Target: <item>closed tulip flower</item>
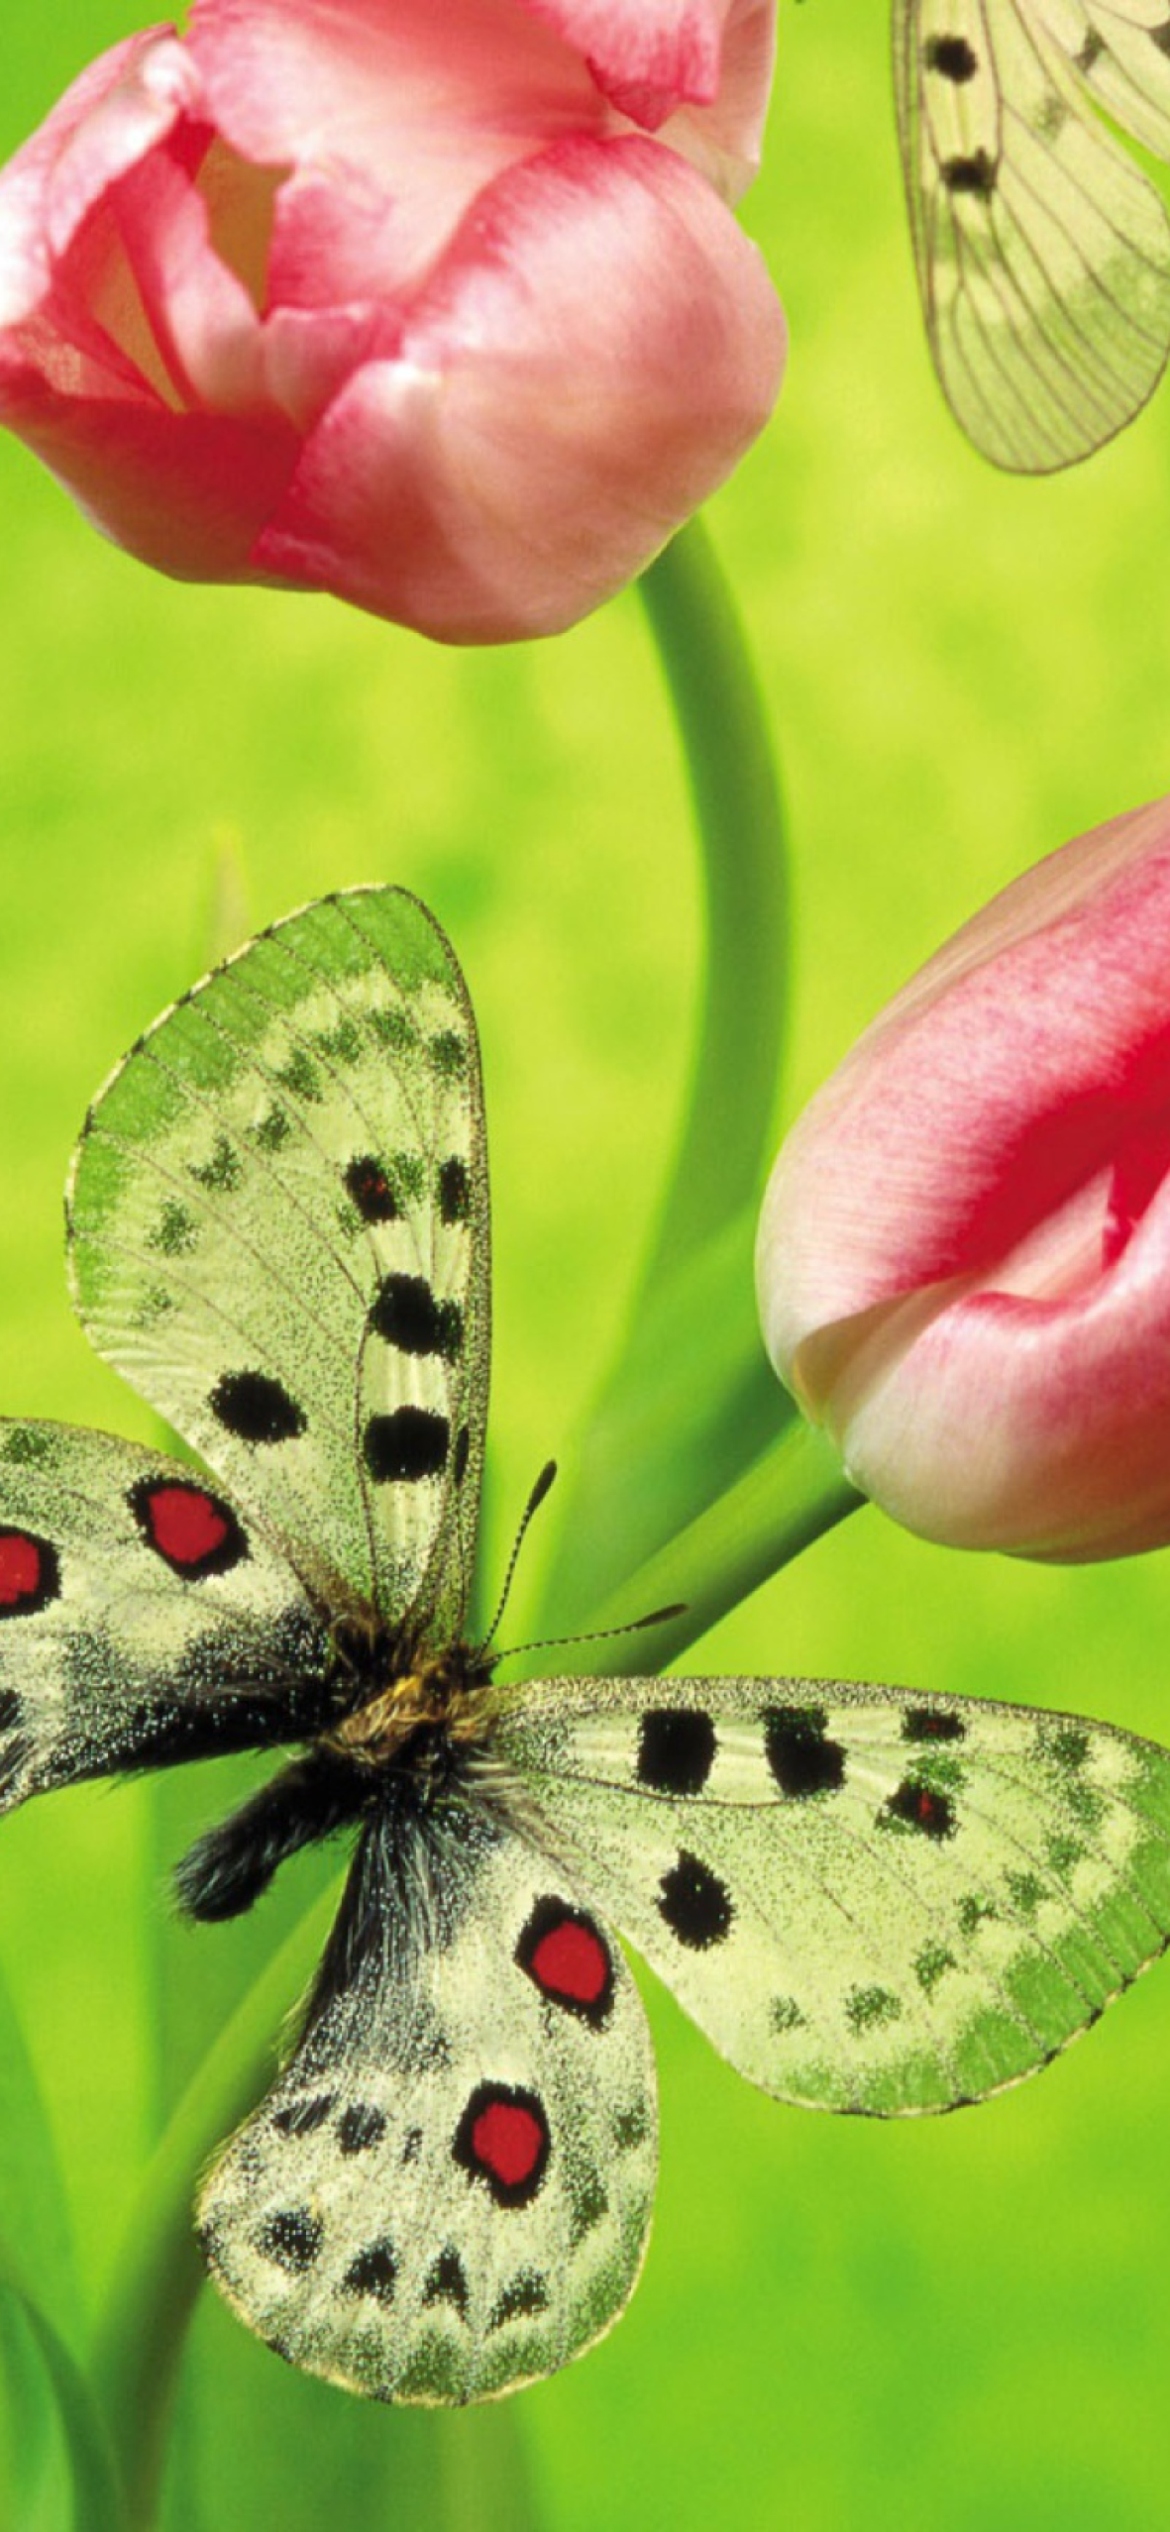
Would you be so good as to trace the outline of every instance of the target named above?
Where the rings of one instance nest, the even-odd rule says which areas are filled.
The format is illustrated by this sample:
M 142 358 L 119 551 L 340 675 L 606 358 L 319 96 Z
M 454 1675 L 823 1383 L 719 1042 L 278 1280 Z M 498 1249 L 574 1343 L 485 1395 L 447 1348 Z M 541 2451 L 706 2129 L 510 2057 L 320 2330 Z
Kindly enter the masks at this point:
M 642 567 L 734 464 L 769 414 L 783 367 L 783 319 L 761 261 L 727 207 L 754 167 L 770 72 L 773 0 L 194 0 L 186 39 L 159 28 L 118 45 L 87 70 L 0 178 L 0 418 L 35 449 L 98 526 L 134 554 L 173 576 L 319 587 L 444 639 L 488 641 L 558 630 L 588 611 Z
M 777 1159 L 761 1222 L 757 1273 L 770 1357 L 809 1415 L 830 1431 L 852 1480 L 908 1528 L 947 1543 L 1065 1561 L 1118 1556 L 1170 1542 L 1170 799 L 1121 817 L 1065 847 L 1002 893 L 934 957 L 873 1024 L 799 1119 Z

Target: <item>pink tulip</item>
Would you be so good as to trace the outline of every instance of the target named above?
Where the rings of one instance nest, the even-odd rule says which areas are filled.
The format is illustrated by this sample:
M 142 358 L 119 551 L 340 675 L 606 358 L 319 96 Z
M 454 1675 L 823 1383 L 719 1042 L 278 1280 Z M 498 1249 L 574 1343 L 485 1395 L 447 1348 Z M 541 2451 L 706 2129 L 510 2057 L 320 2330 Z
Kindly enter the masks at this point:
M 195 0 L 185 41 L 159 28 L 117 45 L 86 72 L 0 177 L 0 418 L 33 447 L 107 535 L 170 575 L 322 588 L 443 639 L 484 641 L 551 632 L 576 620 L 637 572 L 732 467 L 767 418 L 783 369 L 784 322 L 761 261 L 726 207 L 754 168 L 771 64 L 774 0 Z
M 780 1152 L 764 1207 L 758 1254 L 759 1290 L 768 1352 L 808 1414 L 829 1429 L 853 1481 L 908 1527 L 940 1542 L 1068 1561 L 1123 1555 L 1170 1542 L 1170 799 L 1078 838 L 1004 891 L 947 944 L 881 1014 L 805 1111 Z

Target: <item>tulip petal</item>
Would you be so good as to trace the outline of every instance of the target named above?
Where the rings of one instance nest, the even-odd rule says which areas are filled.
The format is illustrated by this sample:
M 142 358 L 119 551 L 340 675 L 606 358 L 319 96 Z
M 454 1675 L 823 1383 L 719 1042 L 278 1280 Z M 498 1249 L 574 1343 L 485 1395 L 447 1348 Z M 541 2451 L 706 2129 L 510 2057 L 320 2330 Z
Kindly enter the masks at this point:
M 767 1199 L 761 1245 L 761 1288 L 772 1358 L 789 1362 L 811 1332 L 957 1274 L 984 1273 L 1105 1162 L 1140 1114 L 1155 1116 L 1170 1084 L 1165 978 L 1170 969 L 1170 820 L 1163 806 L 1129 813 L 1042 864 L 980 913 L 883 1012 L 805 1111 L 782 1150 Z
M 188 40 L 219 128 L 241 154 L 255 161 L 342 174 L 341 216 L 345 193 L 360 211 L 359 174 L 382 205 L 377 287 L 401 292 L 422 278 L 484 186 L 509 166 L 565 136 L 606 129 L 607 112 L 582 58 L 510 0 L 378 0 L 298 0 L 194 0 Z
M 1119 817 L 1050 858 L 987 906 L 891 1003 L 806 1110 L 782 1149 L 766 1199 L 758 1252 L 759 1295 L 769 1353 L 808 1411 L 835 1435 L 851 1478 L 911 1529 L 957 1544 L 1076 1559 L 1132 1552 L 1170 1538 L 1170 1081 L 1170 802 Z
M 18 373 L 0 366 L 0 417 L 20 434 L 101 531 L 154 568 L 178 579 L 234 581 L 258 577 L 250 555 L 263 523 L 277 505 L 295 465 L 301 442 L 290 426 L 175 412 L 157 404 L 62 393 L 29 367 Z
M 110 204 L 119 262 L 132 273 L 142 306 L 177 401 L 184 407 L 201 405 L 218 414 L 261 412 L 265 406 L 260 321 L 248 290 L 212 248 L 208 208 L 193 179 L 207 151 L 206 131 L 185 151 L 181 134 L 154 150 L 119 183 Z
M 183 80 L 191 78 L 190 66 L 165 28 L 157 28 L 113 46 L 75 80 L 41 127 L 0 172 L 0 327 L 25 323 L 52 285 L 53 257 L 61 253 L 101 189 L 172 126 L 179 108 L 165 76 L 143 80 L 144 65 L 159 55 L 178 56 Z
M 1118 1267 L 1072 1299 L 1038 1302 L 991 1290 L 944 1300 L 904 1352 L 894 1352 L 884 1372 L 876 1359 L 845 1431 L 845 1454 L 850 1477 L 904 1525 L 935 1541 L 1056 1561 L 1086 1561 L 1135 1553 L 1165 1544 L 1170 1532 L 1170 1195 L 1164 1188 Z
M 757 170 L 774 57 L 775 0 L 663 0 L 651 7 L 643 0 L 522 0 L 522 5 L 582 51 L 599 89 L 624 117 L 667 140 L 704 173 L 730 201 L 738 197 Z
M 735 461 L 763 422 L 778 388 L 783 356 L 783 320 L 760 259 L 708 186 L 672 152 L 634 136 L 611 144 L 573 141 L 506 175 L 479 201 L 429 288 L 412 307 L 398 358 L 368 364 L 353 377 L 310 439 L 288 495 L 255 549 L 258 568 L 324 586 L 447 640 L 487 640 L 554 631 L 577 619 L 641 567 Z

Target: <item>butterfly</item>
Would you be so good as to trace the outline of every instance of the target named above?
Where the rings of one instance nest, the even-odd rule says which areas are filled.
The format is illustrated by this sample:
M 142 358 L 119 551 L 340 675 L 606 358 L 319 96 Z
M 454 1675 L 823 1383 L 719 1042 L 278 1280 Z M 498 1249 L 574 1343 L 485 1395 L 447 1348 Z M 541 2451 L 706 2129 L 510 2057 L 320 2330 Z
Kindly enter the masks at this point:
M 1003 1705 L 831 1682 L 742 1677 L 495 1681 L 493 1659 L 465 1635 L 481 1479 L 489 1370 L 489 1212 L 481 1069 L 468 991 L 444 934 L 413 896 L 377 886 L 330 896 L 273 926 L 187 994 L 139 1041 L 90 1108 L 70 1177 L 67 1230 L 76 1307 L 96 1346 L 198 1450 L 208 1470 L 105 1435 L 27 1419 L 0 1424 L 0 1808 L 84 1778 L 291 1742 L 295 1754 L 179 1864 L 179 1899 L 194 1919 L 222 1920 L 251 1905 L 287 1856 L 337 1830 L 354 1840 L 345 1894 L 282 2073 L 204 2181 L 196 2221 L 211 2276 L 237 2314 L 286 2358 L 359 2393 L 431 2404 L 491 2397 L 549 2372 L 599 2338 L 626 2304 L 646 2250 L 656 2165 L 655 2079 L 647 2023 L 616 1923 L 736 2068 L 784 2101 L 875 2114 L 939 2111 L 1007 2086 L 1051 2058 L 1164 1945 L 1170 1925 L 1170 1754 L 1113 1728 Z
M 1170 160 L 1170 14 L 1164 0 L 894 0 L 894 64 L 901 148 L 922 304 L 938 376 L 957 419 L 980 451 L 1003 468 L 1047 472 L 1083 458 L 1124 427 L 1143 406 L 1161 376 L 1170 348 L 1170 224 L 1162 198 L 1114 137 L 1115 126 L 1164 161 Z

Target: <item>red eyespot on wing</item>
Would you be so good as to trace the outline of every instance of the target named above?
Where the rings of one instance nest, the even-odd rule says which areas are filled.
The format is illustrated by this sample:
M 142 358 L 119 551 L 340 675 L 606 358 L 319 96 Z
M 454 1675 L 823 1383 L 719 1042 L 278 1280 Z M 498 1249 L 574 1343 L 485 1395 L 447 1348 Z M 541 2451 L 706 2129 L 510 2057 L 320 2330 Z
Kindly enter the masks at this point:
M 613 1996 L 613 1968 L 611 1954 L 597 1926 L 584 1912 L 568 1908 L 562 1900 L 546 1896 L 538 1901 L 521 1936 L 515 1957 L 542 1995 L 598 2027 L 608 2016 Z
M 545 2142 L 541 2122 L 524 2106 L 497 2101 L 488 2105 L 474 2122 L 472 2133 L 473 2152 L 480 2165 L 507 2188 L 512 2189 L 530 2180 Z
M 453 2141 L 453 2155 L 471 2177 L 483 2179 L 500 2205 L 517 2206 L 530 2202 L 541 2185 L 550 2149 L 549 2127 L 540 2100 L 531 2092 L 487 2083 L 477 2088 L 466 2106 Z
M 142 1481 L 131 1491 L 130 1504 L 146 1541 L 180 1577 L 192 1579 L 227 1571 L 248 1554 L 246 1539 L 232 1509 L 195 1483 L 147 1480 Z
M 0 1618 L 34 1614 L 59 1595 L 60 1588 L 59 1564 L 56 1551 L 50 1543 L 18 1528 L 0 1528 Z

